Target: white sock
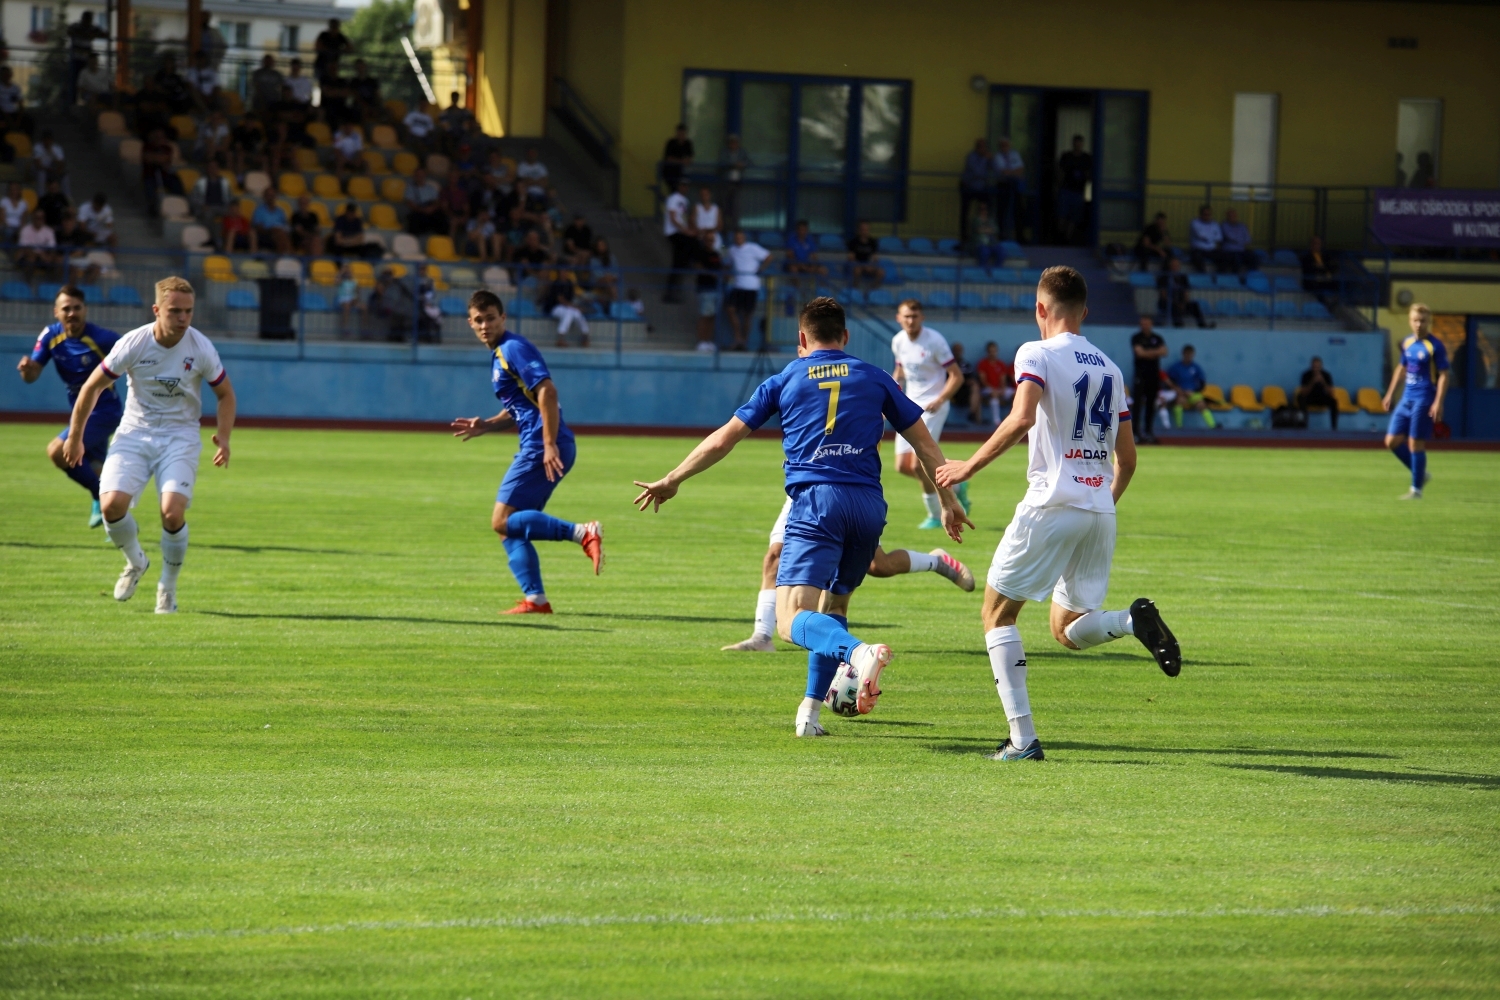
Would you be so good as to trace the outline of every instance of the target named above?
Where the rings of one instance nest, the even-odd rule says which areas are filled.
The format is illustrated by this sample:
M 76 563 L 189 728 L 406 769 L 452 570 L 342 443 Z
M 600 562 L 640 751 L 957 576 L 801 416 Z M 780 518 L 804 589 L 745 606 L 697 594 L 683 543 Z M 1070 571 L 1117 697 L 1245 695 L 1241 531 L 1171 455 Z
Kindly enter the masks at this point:
M 160 584 L 164 589 L 175 591 L 178 578 L 188 547 L 189 539 L 189 529 L 186 523 L 175 534 L 163 530 L 160 543 L 163 562 Z
M 811 697 L 805 697 L 799 707 L 796 718 L 797 726 L 810 722 L 814 724 L 818 723 L 823 702 Z
M 128 511 L 124 517 L 114 522 L 106 522 L 105 527 L 106 533 L 113 544 L 122 552 L 129 563 L 137 569 L 144 569 L 147 564 L 147 558 L 139 542 L 138 535 L 138 527 L 132 513 Z
M 935 570 L 939 563 L 938 557 L 926 553 L 922 553 L 912 550 L 905 550 L 910 560 L 910 572 L 923 572 Z
M 776 611 L 776 589 L 761 589 L 757 596 L 753 637 L 769 639 L 773 637 L 776 631 L 777 620 Z
M 526 599 L 535 604 L 542 605 L 548 603 L 547 598 L 544 592 L 537 592 L 539 593 L 525 595 Z
M 1013 745 L 1023 749 L 1036 739 L 1026 685 L 1026 659 L 1018 627 L 1008 626 L 987 631 L 985 638 L 996 686 L 1010 727 L 1010 738 Z
M 1129 610 L 1112 612 L 1092 611 L 1073 621 L 1065 630 L 1066 637 L 1082 651 L 1133 634 L 1133 626 Z
M 574 524 L 571 534 L 571 540 L 575 543 L 581 544 L 585 535 L 585 525 L 582 521 Z
M 923 502 L 929 517 L 935 520 L 941 520 L 942 512 L 941 505 L 937 494 L 933 494 L 923 493 Z

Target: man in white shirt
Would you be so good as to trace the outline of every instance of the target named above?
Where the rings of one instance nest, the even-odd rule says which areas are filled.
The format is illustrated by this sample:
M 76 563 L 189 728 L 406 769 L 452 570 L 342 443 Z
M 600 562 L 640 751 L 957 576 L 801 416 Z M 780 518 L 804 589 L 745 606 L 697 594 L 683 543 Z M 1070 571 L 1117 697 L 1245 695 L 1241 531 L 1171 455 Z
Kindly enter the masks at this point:
M 15 256 L 15 266 L 26 273 L 28 282 L 33 278 L 35 272 L 49 270 L 57 266 L 61 258 L 55 251 L 56 239 L 54 230 L 46 224 L 44 212 L 38 210 L 33 212 L 27 224 L 20 228 L 17 241 L 19 248 Z
M 963 377 L 946 340 L 938 331 L 924 326 L 922 305 L 917 299 L 907 299 L 898 306 L 897 315 L 901 330 L 894 335 L 892 342 L 896 381 L 902 384 L 907 396 L 924 408 L 923 421 L 934 441 L 939 441 L 950 409 L 950 400 L 963 384 Z M 897 472 L 920 480 L 916 455 L 898 434 L 895 450 Z M 942 526 L 939 496 L 924 489 L 923 501 L 927 516 L 918 528 L 925 529 Z M 966 512 L 970 508 L 966 483 L 957 492 Z
M 189 544 L 185 514 L 191 502 L 202 444 L 199 428 L 202 384 L 207 383 L 218 398 L 215 466 L 226 467 L 230 456 L 229 443 L 236 413 L 235 395 L 213 343 L 191 324 L 195 299 L 191 284 L 177 276 L 158 281 L 153 309 L 156 321 L 124 335 L 86 381 L 77 398 L 63 455 L 70 468 L 83 459 L 83 429 L 100 394 L 122 376 L 129 376 L 129 394 L 122 419 L 100 476 L 101 504 L 110 541 L 124 554 L 127 563 L 114 588 L 115 600 L 129 600 L 149 565 L 131 509 L 149 479 L 154 477 L 160 498 L 163 570 L 157 593 L 156 613 L 175 613 L 178 575 Z
M 677 188 L 666 200 L 664 205 L 663 232 L 671 244 L 672 258 L 671 271 L 668 276 L 662 301 L 668 303 L 680 301 L 678 287 L 682 272 L 691 266 L 698 246 L 693 225 L 689 218 L 690 202 L 687 195 L 688 185 L 687 180 L 679 180 Z
M 982 614 L 992 671 L 1011 732 L 991 760 L 1045 759 L 1032 719 L 1026 687 L 1026 656 L 1016 622 L 1024 603 L 1052 597 L 1051 632 L 1068 649 L 1082 650 L 1134 634 L 1168 676 L 1177 677 L 1181 666 L 1180 648 L 1151 600 L 1142 597 L 1124 611 L 1103 611 L 1116 534 L 1115 505 L 1127 487 L 1137 464 L 1133 435 L 1120 426 L 1130 420 L 1124 376 L 1114 362 L 1078 332 L 1087 313 L 1087 286 L 1081 274 L 1068 266 L 1046 269 L 1038 285 L 1036 315 L 1042 340 L 1023 344 L 1015 358 L 1017 389 L 1011 414 L 968 461 L 949 461 L 937 471 L 936 483 L 949 489 L 971 477 L 1029 434 L 1028 488 L 996 552 L 988 575 Z
M 91 201 L 86 203 L 79 209 L 77 217 L 79 223 L 90 235 L 92 242 L 100 246 L 107 246 L 113 249 L 116 241 L 112 208 L 107 204 L 107 195 L 103 192 L 97 192 Z M 211 173 L 214 168 L 210 165 Z
M 113 88 L 113 78 L 106 67 L 101 64 L 97 53 L 90 53 L 85 68 L 80 72 L 77 83 L 78 92 L 83 104 L 87 107 L 92 107 L 102 98 L 108 96 Z
M 302 75 L 302 61 L 298 58 L 293 58 L 290 62 L 289 68 L 290 72 L 284 83 L 285 86 L 291 89 L 293 98 L 301 104 L 310 104 L 315 83 L 312 78 Z
M 415 144 L 425 150 L 427 145 L 428 138 L 436 127 L 434 121 L 428 110 L 427 102 L 420 102 L 416 107 L 409 111 L 403 119 L 403 124 L 410 138 L 414 140 Z
M 524 161 L 517 166 L 517 176 L 523 183 L 523 196 L 528 199 L 546 199 L 549 173 L 547 168 L 538 158 L 538 150 L 533 146 L 527 150 Z
M 5 228 L 4 243 L 15 243 L 20 230 L 25 224 L 31 212 L 31 207 L 25 198 L 20 183 L 13 182 L 9 184 L 6 196 L 0 199 L 0 215 L 2 215 Z
M 1219 259 L 1219 249 L 1223 239 L 1222 227 L 1214 220 L 1212 206 L 1204 204 L 1200 209 L 1198 217 L 1190 222 L 1190 258 L 1192 266 L 1199 272 L 1203 272 L 1205 262 L 1211 260 L 1217 264 Z
M 44 190 L 48 181 L 57 180 L 62 184 L 64 192 L 71 197 L 66 175 L 66 155 L 64 149 L 54 138 L 51 130 L 42 130 L 39 141 L 34 145 L 32 154 L 36 172 L 36 181 L 38 188 Z
M 332 140 L 332 145 L 335 151 L 335 170 L 342 175 L 347 171 L 358 171 L 363 165 L 361 154 L 363 149 L 363 139 L 358 126 L 354 122 L 346 121 L 339 126 Z
M 721 250 L 723 246 L 720 235 L 721 223 L 721 213 L 719 207 L 714 201 L 712 189 L 705 185 L 701 187 L 699 203 L 694 206 L 694 227 L 697 232 L 699 240 L 714 250 Z
M 773 255 L 760 244 L 749 240 L 744 230 L 736 229 L 733 235 L 733 242 L 727 251 L 732 277 L 726 304 L 733 337 L 732 351 L 746 351 L 750 322 L 756 308 L 762 283 L 760 273 Z

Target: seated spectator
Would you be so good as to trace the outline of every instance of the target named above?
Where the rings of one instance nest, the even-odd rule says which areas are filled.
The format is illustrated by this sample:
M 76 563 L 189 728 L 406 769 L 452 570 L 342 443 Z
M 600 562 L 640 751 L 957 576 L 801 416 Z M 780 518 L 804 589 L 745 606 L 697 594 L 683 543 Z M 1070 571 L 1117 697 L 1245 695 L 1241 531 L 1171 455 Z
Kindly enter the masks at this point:
M 36 208 L 42 211 L 48 225 L 56 230 L 61 224 L 64 213 L 71 205 L 69 198 L 63 193 L 60 182 L 54 179 L 48 181 L 43 195 L 39 198 Z
M 827 275 L 827 268 L 817 260 L 818 239 L 809 233 L 809 224 L 806 219 L 797 221 L 794 234 L 787 242 L 785 265 L 786 272 L 791 274 Z
M 1158 276 L 1158 313 L 1169 316 L 1173 327 L 1183 327 L 1185 316 L 1193 316 L 1199 328 L 1212 328 L 1217 324 L 1207 319 L 1200 304 L 1192 299 L 1187 275 L 1182 270 L 1181 261 L 1174 257 L 1168 261 L 1167 269 Z
M 97 192 L 90 202 L 84 204 L 78 211 L 78 222 L 88 233 L 94 245 L 114 249 L 117 241 L 115 232 L 113 210 L 108 204 L 106 192 Z
M 481 208 L 466 224 L 463 241 L 463 256 L 477 257 L 483 262 L 498 262 L 502 260 L 502 250 L 503 238 L 498 232 L 488 212 Z
M 523 199 L 528 211 L 538 212 L 544 210 L 547 203 L 549 173 L 547 167 L 538 159 L 538 150 L 534 147 L 529 147 L 526 152 L 524 161 L 517 167 L 518 182 L 522 188 Z
M 350 328 L 358 335 L 363 327 L 362 318 L 364 311 L 364 305 L 360 299 L 359 288 L 349 264 L 345 263 L 340 269 L 336 295 L 336 301 L 339 312 L 339 336 L 342 340 Z
M 1301 260 L 1303 275 L 1303 288 L 1318 295 L 1321 300 L 1338 288 L 1338 266 L 1336 261 L 1324 251 L 1322 238 L 1316 235 L 1311 238 L 1308 251 L 1302 255 Z
M 56 271 L 61 258 L 56 251 L 57 244 L 55 232 L 46 222 L 44 214 L 39 210 L 31 213 L 29 220 L 19 231 L 17 243 L 19 248 L 14 256 L 15 266 L 25 274 L 28 281 L 33 281 L 37 272 L 52 273 Z
M 233 192 L 228 179 L 223 176 L 217 161 L 210 159 L 205 166 L 205 173 L 195 184 L 189 195 L 190 204 L 195 214 L 206 221 L 211 228 L 216 227 L 218 218 L 223 214 L 233 199 Z
M 302 74 L 303 64 L 300 58 L 293 58 L 289 64 L 289 74 L 285 79 L 284 83 L 286 87 L 290 88 L 293 99 L 305 106 L 310 104 L 315 83 L 311 77 Z
M 22 186 L 16 182 L 10 182 L 6 196 L 0 202 L 0 209 L 5 227 L 4 242 L 9 245 L 14 243 L 31 212 L 31 207 L 24 196 Z
M 333 256 L 342 258 L 348 256 L 374 257 L 380 255 L 381 251 L 379 244 L 366 242 L 365 227 L 356 202 L 351 201 L 346 203 L 341 213 L 334 219 L 331 238 Z
M 85 107 L 92 108 L 108 107 L 112 105 L 113 89 L 113 79 L 107 68 L 101 64 L 98 54 L 90 52 L 86 66 L 78 76 L 77 87 L 80 100 Z
M 1310 408 L 1324 408 L 1329 412 L 1332 429 L 1336 431 L 1339 417 L 1339 408 L 1337 399 L 1334 393 L 1335 382 L 1330 372 L 1325 369 L 1321 357 L 1314 356 L 1311 360 L 1309 369 L 1302 373 L 1299 386 L 1295 391 L 1294 400 L 1296 407 L 1306 414 Z
M 367 314 L 385 327 L 388 341 L 399 342 L 409 340 L 417 326 L 416 301 L 411 288 L 404 282 L 397 279 L 390 268 L 383 268 L 377 277 L 375 288 L 371 292 L 366 304 Z
M 430 151 L 430 139 L 435 128 L 435 124 L 429 110 L 431 106 L 424 101 L 420 101 L 407 113 L 402 122 L 407 138 L 407 144 L 414 147 L 420 154 Z
M 473 117 L 472 113 L 462 106 L 459 92 L 450 92 L 450 106 L 442 111 L 440 118 L 440 125 L 448 142 L 448 148 L 453 151 L 468 131 L 468 123 Z
M 335 75 L 323 78 L 319 84 L 320 93 L 319 108 L 324 120 L 330 129 L 336 130 L 346 122 L 358 123 L 362 117 L 355 98 L 352 80 Z
M 1256 268 L 1259 263 L 1259 256 L 1251 247 L 1251 235 L 1248 227 L 1240 221 L 1236 210 L 1232 208 L 1226 211 L 1224 220 L 1221 225 L 1222 239 L 1220 246 L 1221 270 L 1239 273 Z
M 733 242 L 727 252 L 732 276 L 726 306 L 733 342 L 730 350 L 745 351 L 752 317 L 756 309 L 762 284 L 761 273 L 772 254 L 758 242 L 750 241 L 743 229 L 735 229 Z
M 564 250 L 567 254 L 572 255 L 582 251 L 588 252 L 594 247 L 594 238 L 591 228 L 587 223 L 584 216 L 580 214 L 575 214 L 568 227 L 563 230 L 562 237 Z
M 0 65 L 0 135 L 6 132 L 19 131 L 31 136 L 34 127 L 31 117 L 26 113 L 24 99 L 21 88 L 14 83 L 14 73 L 12 67 Z
M 225 209 L 220 219 L 220 245 L 225 253 L 233 253 L 239 251 L 252 251 L 254 237 L 249 220 L 244 217 L 242 209 L 238 201 L 232 201 Z
M 253 111 L 258 114 L 265 114 L 269 112 L 272 105 L 281 98 L 287 80 L 280 71 L 276 69 L 274 56 L 268 53 L 262 58 L 261 65 L 250 75 L 250 91 Z
M 976 365 L 965 358 L 964 345 L 960 342 L 954 342 L 951 346 L 955 366 L 962 376 L 963 380 L 958 390 L 951 398 L 952 407 L 967 411 L 970 423 L 978 423 L 980 411 L 980 391 Z
M 354 66 L 355 72 L 349 83 L 354 106 L 362 121 L 373 122 L 380 120 L 384 112 L 380 94 L 380 81 L 378 77 L 370 73 L 364 59 L 356 59 Z
M 69 263 L 69 280 L 91 283 L 98 279 L 98 266 L 87 263 L 86 251 L 90 245 L 90 237 L 86 230 L 78 224 L 74 211 L 70 208 L 65 211 L 59 225 L 56 229 L 56 239 L 60 257 L 66 258 Z
M 158 93 L 168 106 L 172 114 L 187 114 L 194 105 L 193 95 L 186 80 L 180 75 L 175 55 L 169 52 L 162 59 L 159 67 L 151 78 L 151 87 Z
M 298 147 L 309 147 L 314 144 L 305 129 L 312 116 L 312 111 L 307 103 L 297 100 L 291 86 L 283 88 L 283 97 L 271 108 L 271 133 L 267 136 L 271 146 L 269 158 L 269 171 L 274 172 L 294 167 L 292 151 Z
M 440 202 L 449 221 L 448 235 L 456 247 L 462 242 L 462 235 L 466 230 L 470 215 L 470 195 L 465 175 L 455 169 L 450 171 L 447 181 L 443 186 Z
M 223 112 L 216 110 L 210 114 L 207 120 L 199 127 L 196 142 L 198 158 L 203 161 L 212 161 L 229 155 L 231 128 Z
M 311 197 L 304 193 L 298 199 L 296 208 L 289 219 L 289 229 L 293 248 L 299 253 L 310 256 L 321 256 L 323 252 L 324 240 L 322 235 L 319 216 L 311 210 Z
M 443 211 L 441 200 L 441 189 L 437 183 L 429 179 L 424 168 L 418 167 L 406 184 L 406 204 L 408 212 L 407 231 L 415 236 L 433 233 L 447 235 L 449 230 L 448 220 Z
M 363 137 L 358 126 L 353 121 L 343 121 L 332 139 L 335 171 L 342 181 L 349 173 L 361 172 L 364 168 L 362 153 L 364 148 Z
M 353 45 L 349 38 L 343 33 L 339 19 L 330 19 L 326 30 L 319 33 L 315 40 L 314 74 L 320 82 L 337 77 L 339 60 L 346 54 L 353 50 Z
M 618 261 L 605 238 L 599 236 L 594 242 L 592 251 L 588 252 L 588 265 L 591 283 L 590 287 L 596 302 L 605 305 L 614 302 L 617 296 L 616 288 Z
M 694 207 L 694 228 L 700 241 L 711 250 L 718 251 L 723 247 L 720 235 L 722 224 L 721 211 L 714 201 L 712 189 L 705 185 L 700 188 L 699 202 Z
M 714 339 L 723 269 L 723 257 L 708 238 L 704 236 L 700 252 L 695 256 L 697 300 L 698 304 L 697 351 L 715 351 Z
M 251 226 L 250 252 L 255 253 L 264 245 L 281 255 L 290 252 L 290 223 L 286 212 L 277 204 L 275 187 L 267 187 L 250 220 Z
M 1163 212 L 1158 212 L 1151 223 L 1145 227 L 1139 237 L 1134 250 L 1137 263 L 1140 270 L 1149 270 L 1149 265 L 1156 262 L 1165 271 L 1169 259 L 1173 257 L 1167 215 Z
M 50 129 L 44 129 L 32 152 L 33 161 L 36 171 L 36 183 L 39 189 L 45 189 L 49 182 L 55 180 L 66 186 L 67 171 L 66 156 L 63 148 L 55 139 Z
M 1010 406 L 1016 390 L 1013 365 L 1000 358 L 998 343 L 991 341 L 985 345 L 985 356 L 976 364 L 976 373 L 979 379 L 981 400 L 989 406 L 990 422 L 997 425 L 1001 422 L 1001 408 Z
M 1213 412 L 1207 408 L 1203 390 L 1207 384 L 1205 371 L 1194 361 L 1195 351 L 1193 345 L 1184 345 L 1180 360 L 1169 367 L 1166 374 L 1176 391 L 1176 397 L 1171 410 L 1174 426 L 1182 427 L 1183 411 L 1187 410 L 1200 413 L 1206 426 L 1213 430 L 1217 427 Z
M 248 114 L 240 118 L 231 129 L 229 143 L 230 167 L 237 176 L 243 176 L 248 170 L 261 169 L 265 166 L 264 152 L 266 145 L 266 134 L 260 121 Z
M 209 64 L 207 57 L 201 53 L 195 53 L 191 58 L 191 64 L 185 75 L 191 99 L 201 113 L 208 114 L 218 109 L 221 103 L 219 74 L 217 69 Z
M 513 273 L 514 280 L 518 284 L 551 261 L 551 256 L 541 244 L 540 235 L 535 229 L 527 232 L 521 243 L 512 253 Z
M 847 241 L 848 256 L 851 282 L 857 287 L 876 288 L 881 284 L 884 274 L 878 260 L 878 241 L 871 235 L 869 223 L 861 219 L 857 225 L 856 234 Z
M 184 193 L 181 183 L 172 167 L 176 147 L 166 139 L 161 129 L 151 131 L 142 147 L 141 158 L 142 181 L 145 191 L 147 214 L 154 217 L 160 214 L 160 199 L 163 194 L 173 194 L 180 195 Z
M 981 202 L 976 207 L 974 217 L 970 225 L 972 250 L 980 267 L 1000 266 L 1003 262 L 1003 255 L 998 227 L 991 217 L 988 204 Z
M 661 180 L 665 189 L 669 194 L 677 189 L 679 183 L 694 159 L 695 151 L 685 124 L 678 123 L 672 137 L 667 140 L 664 149 L 661 168 Z
M 646 308 L 639 289 L 631 288 L 627 292 L 625 305 L 638 320 L 644 321 L 646 316 Z M 653 328 L 650 324 L 646 324 L 646 332 L 652 332 Z
M 575 325 L 580 330 L 580 347 L 588 347 L 590 330 L 586 319 L 575 303 L 577 292 L 571 271 L 561 271 L 556 273 L 543 303 L 545 310 L 557 323 L 556 347 L 568 348 L 567 334 Z
M 1204 272 L 1206 263 L 1212 261 L 1217 265 L 1219 260 L 1219 251 L 1223 238 L 1222 229 L 1214 219 L 1211 205 L 1201 205 L 1198 217 L 1190 222 L 1190 262 L 1196 271 Z

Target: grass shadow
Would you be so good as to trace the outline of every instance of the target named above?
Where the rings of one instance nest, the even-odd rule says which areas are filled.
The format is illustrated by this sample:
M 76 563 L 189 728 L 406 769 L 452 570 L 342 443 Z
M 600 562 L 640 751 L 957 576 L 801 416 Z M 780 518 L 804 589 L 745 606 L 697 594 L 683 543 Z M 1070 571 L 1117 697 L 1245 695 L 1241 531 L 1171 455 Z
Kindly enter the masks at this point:
M 380 622 L 511 628 L 517 627 L 558 631 L 592 632 L 607 633 L 613 630 L 585 628 L 570 628 L 553 623 L 510 619 L 501 619 L 493 621 L 459 620 L 412 616 L 391 616 L 348 614 L 294 614 L 248 613 L 202 610 L 187 613 L 234 619 L 258 619 L 321 622 Z
M 1166 754 L 1222 755 L 1277 757 L 1294 757 L 1344 759 L 1396 759 L 1397 755 L 1385 753 L 1357 751 L 1323 751 L 1241 747 L 1199 748 L 1135 746 L 1059 741 L 1046 744 L 1047 748 L 1110 752 Z
M 271 545 L 238 545 L 194 542 L 191 547 L 195 550 L 203 549 L 232 551 L 256 554 L 263 552 L 280 552 L 300 554 L 318 554 L 392 557 L 394 553 L 364 552 L 347 550 Z M 49 550 L 54 549 L 78 549 L 110 551 L 112 546 L 101 540 L 101 544 L 41 543 L 22 541 L 0 541 L 0 547 Z
M 869 726 L 873 725 L 882 726 L 911 727 L 934 727 L 936 723 L 916 721 L 865 719 L 850 719 L 849 722 L 856 725 Z
M 1437 772 L 1398 772 L 1359 770 L 1345 768 L 1258 764 L 1226 764 L 1221 766 L 1238 769 L 1287 774 L 1317 778 L 1333 778 L 1394 783 L 1441 784 L 1500 789 L 1500 776 Z

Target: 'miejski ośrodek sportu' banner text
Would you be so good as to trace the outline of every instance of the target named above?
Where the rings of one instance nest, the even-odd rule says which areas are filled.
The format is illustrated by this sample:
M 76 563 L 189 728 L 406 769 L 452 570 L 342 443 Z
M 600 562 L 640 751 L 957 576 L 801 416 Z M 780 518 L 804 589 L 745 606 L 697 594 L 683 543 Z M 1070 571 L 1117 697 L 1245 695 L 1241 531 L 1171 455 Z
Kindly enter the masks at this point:
M 1373 233 L 1387 244 L 1458 247 L 1500 247 L 1500 191 L 1491 190 L 1401 189 L 1376 189 L 1372 222 Z

